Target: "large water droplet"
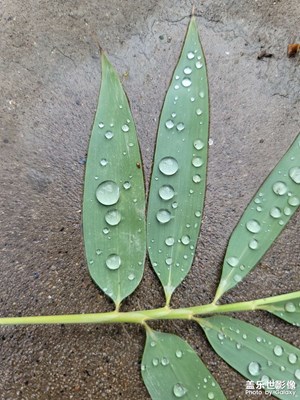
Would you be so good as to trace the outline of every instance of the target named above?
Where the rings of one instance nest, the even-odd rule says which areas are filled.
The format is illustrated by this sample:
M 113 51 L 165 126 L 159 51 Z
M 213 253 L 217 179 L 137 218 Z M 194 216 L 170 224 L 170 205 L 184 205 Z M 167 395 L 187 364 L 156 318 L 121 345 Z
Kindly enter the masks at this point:
M 111 181 L 103 181 L 98 187 L 96 191 L 96 197 L 99 202 L 104 205 L 112 205 L 117 203 L 119 199 L 120 195 L 120 191 L 119 187 L 115 182 Z
M 298 358 L 298 356 L 296 354 L 292 353 L 290 353 L 288 357 L 288 361 L 292 364 L 295 364 L 297 362 Z
M 164 224 L 170 221 L 171 217 L 170 211 L 162 209 L 158 211 L 156 215 L 157 220 L 161 223 Z
M 213 392 L 209 392 L 207 396 L 208 399 L 211 400 L 215 399 L 215 396 Z
M 164 200 L 169 200 L 173 198 L 175 194 L 174 188 L 170 185 L 164 185 L 160 187 L 159 192 L 159 196 Z
M 113 226 L 118 225 L 121 220 L 121 215 L 119 211 L 117 210 L 111 210 L 107 212 L 105 216 L 105 220 L 109 225 Z
M 174 126 L 174 122 L 171 120 L 167 120 L 165 124 L 168 129 L 172 129 Z
M 274 218 L 276 219 L 281 217 L 281 210 L 277 207 L 272 207 L 270 211 L 270 215 Z
M 109 131 L 108 130 L 105 134 L 106 139 L 110 139 L 109 140 L 113 138 L 114 135 L 113 132 Z
M 299 184 L 300 182 L 300 167 L 292 167 L 289 171 L 289 175 L 290 177 L 295 183 Z
M 188 75 L 192 73 L 192 68 L 188 67 L 185 67 L 183 73 L 184 71 L 184 74 Z
M 188 52 L 187 57 L 189 60 L 193 59 L 195 56 L 193 52 Z
M 261 370 L 261 365 L 257 362 L 254 361 L 250 362 L 248 366 L 248 370 L 250 374 L 250 375 L 254 376 L 258 376 L 259 375 Z
M 273 189 L 274 193 L 281 196 L 282 195 L 284 195 L 287 191 L 288 190 L 286 184 L 283 182 L 276 182 L 275 184 L 274 182 Z
M 180 383 L 176 383 L 173 387 L 173 392 L 175 396 L 175 397 L 180 398 L 182 398 L 187 393 L 187 389 L 181 384 Z
M 300 203 L 300 201 L 298 197 L 294 196 L 292 198 L 291 196 L 288 200 L 288 204 L 295 207 L 299 205 Z
M 203 149 L 204 145 L 204 143 L 199 139 L 198 139 L 194 141 L 194 146 L 196 150 L 200 150 Z
M 107 258 L 106 262 L 106 266 L 111 270 L 116 270 L 120 267 L 121 263 L 121 258 L 116 254 L 112 254 Z
M 167 366 L 169 363 L 169 359 L 167 357 L 163 357 L 161 360 L 161 364 L 164 366 Z
M 185 126 L 184 123 L 180 122 L 181 123 L 178 123 L 176 127 L 179 132 L 182 132 L 180 131 L 184 130 Z
M 183 235 L 181 239 L 182 244 L 187 245 L 190 243 L 190 237 L 187 235 Z
M 249 244 L 249 248 L 254 250 L 258 248 L 258 241 L 255 239 L 251 239 L 253 240 L 250 240 Z
M 175 242 L 175 239 L 172 237 L 167 237 L 165 241 L 166 245 L 171 246 L 173 246 Z
M 173 175 L 178 171 L 178 164 L 176 160 L 174 158 L 170 157 L 164 157 L 159 163 L 159 169 L 163 174 L 168 176 Z
M 293 302 L 287 302 L 284 307 L 285 311 L 292 313 L 296 311 L 296 308 Z
M 249 220 L 246 224 L 246 228 L 252 233 L 258 233 L 261 229 L 261 227 L 258 221 L 254 220 Z
M 203 164 L 203 160 L 199 157 L 194 157 L 192 160 L 192 165 L 198 168 L 199 166 L 200 168 Z
M 201 179 L 200 175 L 194 175 L 192 179 L 194 183 L 198 183 L 202 180 Z
M 166 259 L 165 262 L 167 265 L 171 265 L 173 261 L 172 258 L 171 259 L 170 257 Z
M 230 257 L 226 260 L 228 264 L 232 267 L 236 267 L 238 265 L 239 261 L 237 257 Z
M 273 350 L 274 354 L 279 357 L 282 356 L 283 352 L 283 348 L 279 345 L 276 345 Z
M 123 132 L 128 132 L 129 130 L 129 126 L 126 124 L 124 124 L 121 129 L 122 129 Z

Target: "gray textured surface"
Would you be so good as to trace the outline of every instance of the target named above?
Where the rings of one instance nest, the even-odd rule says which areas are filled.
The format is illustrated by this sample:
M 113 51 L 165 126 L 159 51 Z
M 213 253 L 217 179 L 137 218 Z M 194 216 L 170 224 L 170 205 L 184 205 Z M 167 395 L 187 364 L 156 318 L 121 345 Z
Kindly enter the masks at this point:
M 0 316 L 94 312 L 112 309 L 111 305 L 90 280 L 83 256 L 80 214 L 85 155 L 100 82 L 100 70 L 96 37 L 107 52 L 123 79 L 137 124 L 147 180 L 149 176 L 159 113 L 167 86 L 177 59 L 193 1 L 102 1 L 2 0 L 0 14 L 0 138 L 1 228 L 0 241 L 1 257 Z M 290 41 L 299 40 L 299 7 L 295 0 L 277 1 L 262 0 L 220 1 L 208 0 L 197 8 L 197 20 L 208 63 L 211 100 L 211 139 L 207 197 L 204 221 L 196 259 L 190 275 L 174 295 L 173 307 L 210 302 L 216 287 L 227 240 L 240 215 L 259 184 L 291 143 L 299 129 L 300 56 L 289 60 L 286 56 L 286 46 Z M 128 326 L 73 326 L 0 328 L 0 400 L 133 399 L 140 400 L 149 398 L 138 374 L 144 339 L 140 327 Z M 299 235 L 300 221 L 298 213 L 256 270 L 240 285 L 225 297 L 225 301 L 250 299 L 299 289 Z M 217 358 L 196 326 L 169 322 L 153 326 L 183 335 L 197 350 L 221 384 L 229 400 L 245 399 L 245 383 L 241 377 Z M 162 292 L 152 270 L 147 266 L 144 280 L 133 296 L 125 302 L 124 309 L 160 306 L 163 300 Z M 299 331 L 272 316 L 261 313 L 249 314 L 240 316 L 300 347 Z M 263 49 L 273 54 L 272 58 L 256 59 Z

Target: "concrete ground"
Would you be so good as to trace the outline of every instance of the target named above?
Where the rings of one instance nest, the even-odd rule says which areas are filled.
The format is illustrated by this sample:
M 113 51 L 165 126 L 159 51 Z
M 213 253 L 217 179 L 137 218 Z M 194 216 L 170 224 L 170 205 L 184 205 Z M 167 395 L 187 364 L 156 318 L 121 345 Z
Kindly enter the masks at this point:
M 112 309 L 112 305 L 91 281 L 84 259 L 81 228 L 81 206 L 85 157 L 101 78 L 97 39 L 123 78 L 137 126 L 148 181 L 159 114 L 173 68 L 179 55 L 193 1 L 147 0 L 92 0 L 88 1 L 2 0 L 0 12 L 0 144 L 1 222 L 0 245 L 1 253 L 0 316 L 6 316 L 96 312 Z M 259 185 L 299 132 L 300 76 L 300 57 L 286 58 L 287 43 L 300 41 L 299 30 L 300 9 L 295 0 L 208 0 L 196 3 L 197 21 L 208 64 L 211 101 L 211 139 L 206 206 L 201 236 L 193 269 L 174 296 L 173 307 L 206 303 L 212 300 L 217 285 L 227 240 L 243 210 Z M 90 326 L 0 327 L 0 400 L 132 399 L 140 400 L 149 398 L 139 373 L 144 340 L 142 329 L 136 326 Z M 241 284 L 224 297 L 224 301 L 239 301 L 299 290 L 299 241 L 300 219 L 298 213 L 254 272 Z M 215 355 L 197 326 L 178 322 L 152 324 L 157 328 L 180 334 L 196 349 L 220 383 L 228 400 L 245 399 L 245 380 Z M 163 303 L 162 289 L 147 263 L 143 282 L 135 293 L 124 303 L 123 310 L 156 307 Z M 300 347 L 299 330 L 270 315 L 263 313 L 246 313 L 239 316 Z M 259 58 L 264 52 L 273 56 Z

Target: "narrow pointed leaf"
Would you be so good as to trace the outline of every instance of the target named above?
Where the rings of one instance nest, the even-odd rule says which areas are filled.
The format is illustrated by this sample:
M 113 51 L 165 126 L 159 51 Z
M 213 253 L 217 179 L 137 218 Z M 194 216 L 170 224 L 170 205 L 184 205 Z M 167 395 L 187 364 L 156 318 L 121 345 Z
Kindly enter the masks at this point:
M 257 383 L 274 396 L 280 399 L 289 400 L 292 398 L 300 399 L 300 350 L 295 347 L 255 326 L 240 320 L 224 316 L 215 316 L 203 320 L 200 323 L 210 343 L 219 356 L 246 378 Z M 282 393 L 273 385 L 276 381 L 284 382 L 285 388 L 292 387 L 296 387 L 291 391 L 295 391 L 294 397 L 290 394 Z
M 223 293 L 237 285 L 256 265 L 274 241 L 284 228 L 296 211 L 300 203 L 300 133 L 289 149 L 262 185 L 246 209 L 242 217 L 233 232 L 230 239 L 224 261 L 221 279 L 217 293 L 217 298 L 221 297 Z
M 135 128 L 128 101 L 116 72 L 105 56 L 102 54 L 102 82 L 98 105 L 90 141 L 86 167 L 83 206 L 83 223 L 85 250 L 90 274 L 96 283 L 117 305 L 136 288 L 142 278 L 145 253 L 145 202 L 144 185 L 140 154 Z
M 296 326 L 300 327 L 300 291 L 278 296 L 276 296 L 273 298 L 266 299 L 265 303 L 255 308 L 258 309 L 265 310 L 292 324 Z
M 153 331 L 148 332 L 141 367 L 143 380 L 147 388 L 152 400 L 173 400 L 177 398 L 192 399 L 226 399 L 218 384 L 200 359 L 191 347 L 182 339 L 175 335 Z
M 199 40 L 195 19 L 192 18 L 187 33 L 183 49 L 166 96 L 160 120 L 150 189 L 148 209 L 148 246 L 150 258 L 155 271 L 164 287 L 168 302 L 172 293 L 188 273 L 192 263 L 201 222 L 201 217 L 204 199 L 206 178 L 207 150 L 209 117 L 208 94 L 208 88 L 205 61 Z

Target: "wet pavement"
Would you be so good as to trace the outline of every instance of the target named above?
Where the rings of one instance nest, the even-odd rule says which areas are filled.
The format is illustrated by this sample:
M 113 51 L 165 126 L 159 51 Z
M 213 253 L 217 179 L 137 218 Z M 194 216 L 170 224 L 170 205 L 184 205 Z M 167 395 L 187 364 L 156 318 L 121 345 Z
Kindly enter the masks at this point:
M 136 122 L 148 183 L 160 108 L 179 54 L 193 1 L 102 1 L 34 1 L 2 0 L 0 35 L 0 145 L 1 223 L 0 246 L 1 253 L 0 316 L 8 316 L 98 312 L 112 309 L 112 305 L 91 281 L 84 259 L 81 226 L 81 206 L 85 157 L 96 105 L 101 75 L 97 41 L 103 47 L 122 78 Z M 212 300 L 217 284 L 227 241 L 243 210 L 260 184 L 299 133 L 300 53 L 294 59 L 286 56 L 287 43 L 300 42 L 299 27 L 300 9 L 294 0 L 278 1 L 261 0 L 221 1 L 208 0 L 196 7 L 197 21 L 207 60 L 211 102 L 211 140 L 205 213 L 197 254 L 192 271 L 174 295 L 172 306 L 177 307 L 206 303 Z M 140 400 L 149 398 L 139 374 L 144 339 L 143 330 L 136 326 L 90 326 L 0 327 L 0 400 L 111 399 Z M 241 301 L 299 290 L 299 239 L 300 219 L 298 213 L 258 266 L 243 283 L 224 296 L 224 301 Z M 245 399 L 245 380 L 218 358 L 211 349 L 199 328 L 191 323 L 170 322 L 152 324 L 157 328 L 180 334 L 195 348 L 219 382 L 229 400 Z M 157 307 L 163 304 L 163 293 L 155 276 L 147 263 L 144 279 L 138 289 L 123 305 L 124 310 Z M 255 324 L 299 347 L 299 331 L 273 316 L 262 313 L 243 313 L 240 318 Z

